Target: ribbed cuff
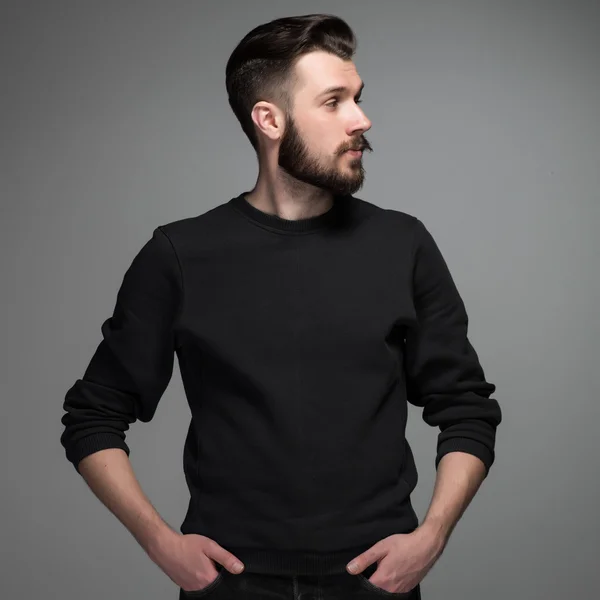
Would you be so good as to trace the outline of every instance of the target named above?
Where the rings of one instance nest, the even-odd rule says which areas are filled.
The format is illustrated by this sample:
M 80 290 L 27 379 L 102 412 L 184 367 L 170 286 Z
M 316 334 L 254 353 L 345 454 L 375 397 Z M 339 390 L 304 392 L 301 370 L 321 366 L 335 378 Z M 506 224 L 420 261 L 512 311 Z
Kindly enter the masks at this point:
M 123 437 L 116 433 L 104 432 L 99 432 L 85 437 L 78 441 L 74 447 L 68 452 L 67 457 L 72 463 L 79 474 L 79 463 L 82 459 L 91 454 L 104 449 L 113 448 L 120 448 L 126 452 L 129 457 L 130 450 Z
M 443 441 L 438 447 L 435 463 L 435 468 L 437 472 L 439 463 L 442 457 L 450 452 L 457 451 L 468 453 L 477 457 L 484 463 L 486 471 L 485 474 L 486 477 L 495 459 L 495 452 L 482 443 L 470 438 L 458 437 L 454 437 Z

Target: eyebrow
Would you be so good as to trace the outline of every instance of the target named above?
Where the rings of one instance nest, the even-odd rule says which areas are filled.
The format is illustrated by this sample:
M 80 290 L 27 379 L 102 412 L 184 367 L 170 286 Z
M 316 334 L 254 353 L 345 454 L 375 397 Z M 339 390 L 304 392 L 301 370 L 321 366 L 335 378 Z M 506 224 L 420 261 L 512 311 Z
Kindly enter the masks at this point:
M 349 88 L 345 86 L 335 86 L 326 89 L 317 96 L 319 97 L 334 93 L 344 93 L 349 91 Z M 364 81 L 363 81 L 358 91 L 357 96 L 361 94 L 363 89 L 365 85 Z

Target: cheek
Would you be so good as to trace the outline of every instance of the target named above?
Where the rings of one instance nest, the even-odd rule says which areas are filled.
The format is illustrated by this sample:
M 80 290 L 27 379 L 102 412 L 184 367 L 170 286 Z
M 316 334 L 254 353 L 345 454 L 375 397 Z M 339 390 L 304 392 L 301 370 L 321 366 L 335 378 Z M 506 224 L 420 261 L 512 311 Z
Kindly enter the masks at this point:
M 331 119 L 326 116 L 321 116 L 306 122 L 298 122 L 297 127 L 302 139 L 312 155 L 316 155 L 325 159 L 331 159 L 335 160 L 340 144 L 340 140 L 344 138 L 332 126 Z
M 337 147 L 334 141 L 333 136 L 329 136 L 327 132 L 323 131 L 314 131 L 316 132 L 311 132 L 304 137 L 307 146 L 312 153 L 324 158 L 331 157 L 336 153 Z

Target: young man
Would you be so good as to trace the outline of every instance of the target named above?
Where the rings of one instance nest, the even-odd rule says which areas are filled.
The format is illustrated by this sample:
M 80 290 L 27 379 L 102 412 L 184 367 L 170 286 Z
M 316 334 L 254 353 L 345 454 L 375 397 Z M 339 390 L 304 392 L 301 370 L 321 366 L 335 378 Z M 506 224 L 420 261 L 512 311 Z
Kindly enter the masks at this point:
M 453 529 L 494 462 L 495 433 L 502 413 L 467 335 L 467 312 L 440 251 L 421 220 L 400 211 L 382 208 L 352 196 L 364 184 L 363 152 L 372 150 L 365 134 L 372 125 L 359 105 L 363 83 L 352 60 L 357 41 L 346 22 L 328 14 L 278 19 L 252 30 L 236 47 L 226 67 L 226 84 L 230 105 L 258 155 L 259 173 L 255 187 L 200 215 L 158 226 L 124 275 L 113 315 L 102 324 L 103 338 L 86 371 L 65 394 L 62 441 L 67 457 L 99 498 L 133 534 L 150 557 L 180 587 L 180 598 L 324 600 L 383 597 L 421 598 L 420 582 L 438 559 Z M 125 432 L 134 420 L 149 422 L 171 377 L 176 352 L 192 418 L 184 449 L 184 472 L 192 498 L 179 534 L 160 518 L 141 490 L 131 468 Z M 423 408 L 424 421 L 440 428 L 435 464 L 437 476 L 433 500 L 420 525 L 409 498 L 418 481 L 415 463 L 405 436 L 407 402 Z

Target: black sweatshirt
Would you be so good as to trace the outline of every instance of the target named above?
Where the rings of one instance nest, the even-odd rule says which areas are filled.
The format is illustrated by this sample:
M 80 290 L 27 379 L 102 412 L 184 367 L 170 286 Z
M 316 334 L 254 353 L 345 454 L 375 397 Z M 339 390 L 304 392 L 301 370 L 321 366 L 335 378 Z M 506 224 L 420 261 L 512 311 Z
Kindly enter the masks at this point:
M 122 280 L 112 316 L 103 322 L 101 340 L 84 374 L 65 394 L 61 442 L 75 469 L 83 457 L 105 448 L 120 448 L 130 455 L 124 434 L 133 421 L 150 422 L 172 376 L 175 352 L 192 418 L 183 451 L 183 467 L 191 498 L 180 532 L 207 535 L 242 560 L 247 571 L 277 574 L 325 574 L 345 571 L 349 560 L 390 534 L 412 532 L 419 524 L 409 496 L 418 482 L 415 462 L 405 435 L 408 402 L 423 408 L 423 421 L 439 428 L 435 469 L 443 455 L 457 450 L 479 457 L 488 471 L 494 460 L 495 433 L 502 413 L 467 335 L 468 315 L 445 261 L 431 234 L 417 217 L 349 196 L 337 196 L 331 209 L 315 217 L 290 221 L 254 208 L 242 194 L 199 215 L 159 226 L 133 259 Z

